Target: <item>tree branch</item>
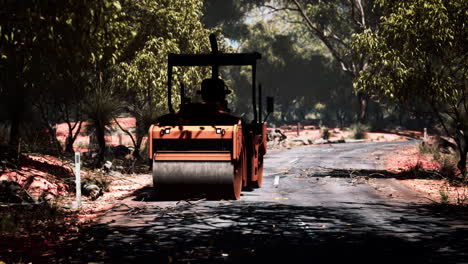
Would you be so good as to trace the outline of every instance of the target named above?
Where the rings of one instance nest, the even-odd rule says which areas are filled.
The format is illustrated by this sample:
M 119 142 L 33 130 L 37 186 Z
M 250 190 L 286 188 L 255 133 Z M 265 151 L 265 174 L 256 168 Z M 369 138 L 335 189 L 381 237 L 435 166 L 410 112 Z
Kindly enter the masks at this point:
M 322 31 L 317 28 L 307 15 L 304 9 L 298 0 L 293 0 L 293 2 L 296 6 L 300 14 L 305 21 L 307 26 L 312 32 L 315 35 L 320 39 L 329 50 L 334 58 L 339 62 L 343 70 L 349 74 L 353 77 L 355 77 L 356 73 L 356 72 L 349 67 L 346 62 L 335 49 L 327 38 Z
M 356 16 L 356 12 L 355 8 L 356 10 L 355 4 L 353 0 L 349 0 L 349 2 L 351 6 L 351 16 L 353 21 L 356 25 L 357 26 L 362 28 L 362 24 L 357 20 Z
M 361 0 L 355 0 L 356 4 L 361 16 L 361 27 L 364 28 L 366 27 L 365 14 L 362 4 Z
M 82 120 L 75 122 L 80 124 L 79 125 L 76 132 L 72 137 L 73 141 L 71 142 L 74 142 L 77 138 L 78 134 L 79 135 L 82 125 L 83 121 Z
M 293 11 L 295 12 L 300 11 L 298 9 L 294 8 L 286 7 L 280 8 L 272 6 L 267 4 L 268 5 L 264 5 L 264 7 L 265 7 L 272 10 L 271 14 L 272 13 L 284 11 Z
M 122 127 L 119 123 L 116 118 L 113 118 L 114 122 L 117 124 L 120 129 L 130 137 L 135 148 L 137 147 L 136 141 L 135 140 L 132 134 L 127 130 Z

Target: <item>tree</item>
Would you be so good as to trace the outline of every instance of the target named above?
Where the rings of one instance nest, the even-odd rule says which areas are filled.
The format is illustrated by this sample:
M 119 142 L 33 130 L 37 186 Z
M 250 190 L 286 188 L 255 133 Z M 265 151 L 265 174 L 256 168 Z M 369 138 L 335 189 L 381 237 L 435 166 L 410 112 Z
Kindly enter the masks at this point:
M 354 45 L 356 51 L 368 60 L 368 66 L 360 72 L 355 82 L 355 88 L 359 91 L 369 92 L 378 95 L 382 98 L 390 98 L 393 102 L 411 104 L 420 101 L 430 108 L 443 127 L 446 134 L 456 142 L 459 158 L 458 167 L 464 176 L 466 176 L 466 163 L 468 148 L 468 50 L 468 32 L 467 28 L 468 14 L 468 2 L 463 0 L 435 0 L 431 1 L 419 0 L 391 1 L 379 0 L 378 5 L 384 12 L 377 31 L 369 29 L 357 35 Z
M 278 121 L 284 123 L 292 123 L 309 119 L 316 119 L 312 122 L 326 122 L 330 125 L 334 123 L 340 123 L 339 118 L 335 113 L 340 112 L 339 108 L 351 106 L 349 98 L 341 104 L 336 101 L 343 97 L 343 92 L 350 92 L 351 81 L 338 69 L 330 57 L 323 56 L 324 49 L 318 41 L 303 42 L 301 36 L 304 32 L 301 27 L 291 28 L 295 25 L 287 25 L 281 19 L 273 18 L 270 20 L 260 20 L 247 26 L 246 32 L 241 43 L 241 52 L 259 51 L 263 56 L 257 69 L 258 75 L 257 81 L 262 84 L 264 95 L 273 95 L 277 98 L 276 102 L 281 110 L 276 115 L 271 117 L 269 121 Z M 249 71 L 242 71 L 238 74 L 234 74 L 237 68 L 230 71 L 235 80 L 234 85 L 238 98 L 241 102 L 235 111 L 242 113 L 250 113 L 250 104 L 245 104 L 246 100 L 250 101 L 251 92 L 249 88 L 250 76 Z
M 366 57 L 357 57 L 352 53 L 351 44 L 353 34 L 357 34 L 376 27 L 379 15 L 378 9 L 373 9 L 372 1 L 352 0 L 333 0 L 327 1 L 305 0 L 279 0 L 273 1 L 274 5 L 264 5 L 275 12 L 280 11 L 286 13 L 283 17 L 288 23 L 300 25 L 308 31 L 309 35 L 305 34 L 304 36 L 312 36 L 319 39 L 326 47 L 335 60 L 338 62 L 342 70 L 352 78 L 355 78 L 361 70 L 365 68 L 366 64 Z M 357 94 L 358 96 L 359 108 L 357 117 L 360 122 L 365 121 L 367 108 L 369 97 L 362 89 Z
M 208 36 L 210 32 L 201 22 L 203 2 L 198 0 L 183 1 L 172 0 L 168 1 L 128 1 L 122 6 L 127 15 L 125 21 L 135 37 L 125 46 L 122 56 L 118 57 L 119 62 L 114 72 L 114 83 L 119 94 L 124 95 L 126 104 L 125 111 L 129 113 L 136 118 L 136 137 L 129 133 L 134 145 L 134 156 L 139 157 L 143 137 L 147 135 L 150 125 L 155 123 L 158 117 L 168 111 L 167 106 L 167 53 L 210 53 Z M 209 76 L 209 67 L 176 68 L 174 74 L 174 88 L 173 105 L 177 106 L 180 102 L 178 90 L 178 85 L 184 85 L 187 96 L 194 95 L 202 80 Z
M 0 73 L 2 77 L 0 81 L 1 106 L 5 108 L 2 112 L 6 113 L 2 119 L 9 122 L 11 128 L 10 137 L 10 144 L 17 145 L 21 136 L 20 127 L 27 119 L 37 113 L 41 116 L 44 126 L 55 140 L 52 123 L 63 121 L 71 122 L 70 114 L 80 112 L 80 100 L 85 92 L 90 76 L 105 65 L 101 63 L 99 68 L 97 62 L 110 62 L 115 61 L 115 52 L 121 42 L 126 40 L 124 36 L 115 34 L 119 25 L 116 11 L 122 9 L 118 0 L 92 1 L 79 1 L 67 0 L 46 4 L 39 1 L 31 1 L 27 2 L 3 0 L 0 12 Z M 75 135 L 70 131 L 69 142 L 72 146 Z

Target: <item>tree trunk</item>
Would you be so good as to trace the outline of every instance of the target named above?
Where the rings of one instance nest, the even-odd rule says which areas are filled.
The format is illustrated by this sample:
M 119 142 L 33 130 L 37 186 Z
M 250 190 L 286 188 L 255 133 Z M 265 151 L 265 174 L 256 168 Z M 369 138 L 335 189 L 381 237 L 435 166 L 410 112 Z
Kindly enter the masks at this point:
M 7 109 L 9 115 L 10 127 L 10 131 L 9 144 L 18 150 L 18 146 L 20 139 L 20 124 L 22 120 L 22 113 L 24 105 L 23 102 L 23 88 L 20 77 L 22 69 L 22 56 L 17 54 L 13 49 L 9 49 L 8 57 L 10 62 L 7 68 L 8 74 L 7 86 L 6 89 L 8 98 L 6 102 L 8 106 Z
M 66 139 L 65 146 L 65 152 L 68 153 L 74 153 L 74 147 L 73 149 L 74 142 L 73 138 L 71 134 L 69 134 Z
M 358 107 L 359 105 L 358 112 L 358 122 L 361 123 L 365 123 L 365 122 L 367 118 L 367 109 L 369 97 L 365 94 L 362 92 L 358 92 Z
M 19 141 L 19 122 L 18 118 L 14 117 L 10 119 L 10 133 L 9 144 L 12 146 L 16 147 Z
M 76 121 L 76 122 L 72 127 L 71 123 L 72 122 L 66 121 L 69 129 L 69 133 L 67 137 L 66 142 L 65 152 L 70 153 L 74 153 L 74 148 L 73 146 L 81 130 L 82 124 L 83 121 Z M 77 125 L 79 125 L 75 134 L 73 134 L 73 131 Z
M 134 151 L 132 154 L 134 157 L 138 159 L 141 158 L 139 154 L 140 150 L 140 146 L 141 144 L 142 138 L 138 138 L 140 137 L 138 136 L 142 134 L 138 132 L 138 120 L 137 118 L 136 129 L 137 138 L 136 141 L 132 134 L 121 126 L 116 118 L 114 118 L 114 122 L 119 126 L 119 128 L 131 138 L 134 147 Z
M 466 178 L 466 166 L 467 152 L 466 150 L 462 152 L 460 152 L 460 159 L 457 165 L 458 168 L 461 172 L 464 178 L 465 176 Z
M 142 139 L 143 139 L 143 135 L 139 134 L 138 133 L 136 143 L 134 147 L 135 147 L 133 154 L 133 156 L 137 159 L 141 159 L 140 151 L 141 147 Z
M 460 158 L 458 163 L 457 166 L 461 173 L 464 178 L 464 180 L 467 175 L 467 167 L 466 169 L 467 162 L 466 164 L 468 149 L 468 137 L 462 136 L 460 142 L 458 142 L 458 145 Z
M 135 148 L 133 154 L 133 156 L 137 159 L 141 159 L 140 151 L 141 149 L 141 145 L 144 135 L 146 135 L 147 132 L 149 128 L 145 126 L 145 122 L 140 119 L 141 118 L 136 118 L 136 130 L 135 128 L 136 133 L 136 137 Z
M 104 161 L 105 151 L 106 144 L 105 139 L 105 127 L 104 127 L 100 125 L 97 127 L 96 128 L 96 136 L 98 143 L 99 150 L 98 153 L 97 167 L 103 166 L 102 165 Z
M 59 141 L 57 139 L 56 133 L 56 129 L 53 128 L 49 125 L 47 128 L 49 137 L 50 139 L 51 144 L 53 144 L 54 145 L 56 150 L 58 154 L 61 154 L 62 152 L 62 148 Z

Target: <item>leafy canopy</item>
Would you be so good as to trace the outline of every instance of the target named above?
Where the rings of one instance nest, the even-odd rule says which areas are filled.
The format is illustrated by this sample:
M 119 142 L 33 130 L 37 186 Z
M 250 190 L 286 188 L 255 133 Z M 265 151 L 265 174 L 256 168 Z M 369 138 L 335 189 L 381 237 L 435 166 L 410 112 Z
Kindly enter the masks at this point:
M 394 102 L 411 104 L 420 101 L 432 109 L 447 135 L 451 137 L 456 143 L 459 156 L 458 169 L 466 176 L 466 164 L 468 149 L 468 34 L 468 1 L 462 0 L 415 0 L 395 1 L 380 0 L 379 4 L 386 12 L 381 21 L 379 29 L 375 31 L 367 30 L 361 34 L 357 35 L 354 44 L 355 48 L 368 58 L 368 64 L 356 79 L 354 84 L 356 89 L 371 92 L 382 97 L 391 98 Z
M 463 0 L 446 1 L 442 0 L 422 0 L 388 1 L 382 0 L 378 3 L 388 12 L 382 19 L 379 30 L 368 30 L 356 36 L 354 48 L 369 59 L 367 66 L 359 75 L 354 84 L 356 89 L 361 89 L 384 97 L 388 97 L 400 102 L 406 102 L 415 98 L 424 98 L 427 102 L 438 103 L 458 104 L 466 92 L 465 83 L 468 78 L 468 2 Z

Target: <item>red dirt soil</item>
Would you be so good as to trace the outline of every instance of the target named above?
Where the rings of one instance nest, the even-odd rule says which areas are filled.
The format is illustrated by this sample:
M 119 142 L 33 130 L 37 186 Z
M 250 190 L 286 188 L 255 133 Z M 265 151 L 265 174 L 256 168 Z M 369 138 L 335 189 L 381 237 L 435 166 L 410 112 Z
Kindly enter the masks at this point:
M 438 179 L 413 179 L 397 178 L 401 183 L 410 188 L 421 193 L 427 198 L 435 202 L 442 202 L 443 199 L 442 194 L 447 196 L 449 204 L 456 204 L 460 205 L 468 203 L 468 186 L 451 186 L 446 180 Z M 397 152 L 386 156 L 385 163 L 386 169 L 398 175 L 413 168 L 417 165 L 424 171 L 438 170 L 442 166 L 438 162 L 434 161 L 430 154 L 420 154 L 418 147 L 413 145 L 402 148 Z
M 21 157 L 20 166 L 16 169 L 8 168 L 0 173 L 0 180 L 11 180 L 16 182 L 22 186 L 31 196 L 37 199 L 38 197 L 42 196 L 47 199 L 52 199 L 58 197 L 67 196 L 70 188 L 66 182 L 73 178 L 73 172 L 72 165 L 65 160 L 46 155 L 37 156 L 31 155 L 25 155 Z M 83 177 L 85 174 L 83 171 Z
M 133 146 L 130 136 L 121 130 L 118 125 L 113 122 L 112 129 L 113 131 L 112 135 L 105 136 L 106 144 L 112 146 L 123 145 L 129 147 Z M 87 132 L 87 127 L 89 123 L 86 121 L 84 121 L 81 128 L 79 135 L 74 143 L 74 150 L 81 152 L 85 152 L 89 151 L 90 143 L 90 137 Z M 128 117 L 124 118 L 117 118 L 117 121 L 122 128 L 129 131 L 135 139 L 135 133 L 131 133 L 133 132 L 136 126 L 136 119 L 132 117 Z M 57 130 L 56 132 L 58 141 L 64 146 L 69 133 L 69 129 L 67 123 L 62 123 L 57 125 Z M 143 138 L 142 147 L 145 143 L 147 138 Z M 76 133 L 78 126 L 73 130 L 73 133 Z M 72 127 L 75 123 L 71 123 Z
M 421 132 L 415 131 L 404 131 L 394 130 L 396 131 L 382 132 L 365 132 L 365 141 L 375 142 L 382 141 L 388 142 L 389 141 L 399 141 L 406 140 L 409 138 L 419 139 L 421 136 Z M 284 131 L 283 132 L 288 138 L 293 139 L 298 137 L 305 137 L 312 140 L 316 140 L 322 137 L 320 128 L 315 126 L 305 126 L 300 128 L 299 136 L 297 134 L 297 126 L 284 126 L 279 128 Z M 353 138 L 352 137 L 353 132 L 348 129 L 334 128 L 329 128 L 330 138 L 328 139 L 332 141 L 336 140 L 347 139 Z M 275 128 L 270 128 L 267 130 L 272 130 Z

